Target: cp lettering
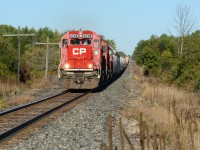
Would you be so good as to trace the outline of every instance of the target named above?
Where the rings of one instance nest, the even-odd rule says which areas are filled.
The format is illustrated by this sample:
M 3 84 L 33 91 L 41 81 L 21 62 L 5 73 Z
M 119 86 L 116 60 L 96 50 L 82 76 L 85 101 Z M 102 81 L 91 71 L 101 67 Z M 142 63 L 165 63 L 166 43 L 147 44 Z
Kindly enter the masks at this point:
M 86 48 L 73 48 L 72 53 L 73 51 L 73 55 L 83 55 L 81 54 L 86 53 Z

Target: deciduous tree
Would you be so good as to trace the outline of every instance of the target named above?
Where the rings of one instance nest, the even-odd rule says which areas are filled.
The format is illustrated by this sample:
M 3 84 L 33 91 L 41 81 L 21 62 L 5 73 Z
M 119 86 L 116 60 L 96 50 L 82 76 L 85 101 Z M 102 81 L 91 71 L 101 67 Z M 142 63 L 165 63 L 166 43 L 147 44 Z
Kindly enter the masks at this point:
M 193 29 L 193 28 L 195 24 L 194 18 L 193 20 L 190 10 L 190 7 L 187 6 L 183 4 L 178 4 L 176 10 L 176 16 L 175 16 L 173 25 L 178 35 L 177 39 L 177 43 L 178 55 L 183 55 L 184 39 L 185 36 L 190 34 Z

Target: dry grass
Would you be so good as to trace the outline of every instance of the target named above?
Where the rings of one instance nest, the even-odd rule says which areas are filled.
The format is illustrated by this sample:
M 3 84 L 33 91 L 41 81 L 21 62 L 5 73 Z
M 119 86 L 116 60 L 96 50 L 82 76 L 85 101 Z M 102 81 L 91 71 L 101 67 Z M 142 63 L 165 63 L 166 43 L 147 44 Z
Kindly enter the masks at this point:
M 5 104 L 4 100 L 0 99 L 0 110 L 2 110 L 8 107 L 9 106 Z
M 32 82 L 28 84 L 30 89 L 40 89 L 44 88 L 50 84 L 50 82 L 48 81 L 43 80 L 45 79 L 36 79 L 32 81 Z
M 135 119 L 140 120 L 140 112 L 142 112 L 144 121 L 149 127 L 151 131 L 151 134 L 153 134 L 153 129 L 156 124 L 157 128 L 157 132 L 160 137 L 165 137 L 164 142 L 167 142 L 169 149 L 175 149 L 186 150 L 191 148 L 195 150 L 200 149 L 200 129 L 199 131 L 200 125 L 200 100 L 199 96 L 195 93 L 179 89 L 173 86 L 170 86 L 159 83 L 159 81 L 153 78 L 148 78 L 144 79 L 138 74 L 133 75 L 133 80 L 138 81 L 142 83 L 142 93 L 143 99 L 140 104 L 133 109 L 126 110 L 126 115 Z
M 18 95 L 20 96 L 15 96 L 11 97 L 5 101 L 5 104 L 8 106 L 15 106 L 26 102 L 34 98 L 34 96 L 28 95 Z
M 0 81 L 0 97 L 4 97 L 12 93 L 15 94 L 13 93 L 18 93 L 20 91 L 21 87 L 21 85 L 16 85 L 18 84 L 14 81 Z
M 48 81 L 43 80 L 45 79 L 35 79 L 25 84 L 22 83 L 18 84 L 16 83 L 18 82 L 8 80 L 6 81 L 0 80 L 0 110 L 13 106 L 15 106 L 26 102 L 29 101 L 34 98 L 32 95 L 33 94 L 24 94 L 25 91 L 35 89 L 41 89 L 46 87 L 50 84 L 52 84 Z

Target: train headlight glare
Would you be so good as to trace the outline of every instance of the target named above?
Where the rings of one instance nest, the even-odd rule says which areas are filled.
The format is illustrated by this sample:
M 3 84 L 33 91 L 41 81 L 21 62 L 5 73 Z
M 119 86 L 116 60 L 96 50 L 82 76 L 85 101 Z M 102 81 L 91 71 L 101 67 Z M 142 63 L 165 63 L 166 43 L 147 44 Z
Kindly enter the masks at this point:
M 89 64 L 88 67 L 91 68 L 92 68 L 92 64 Z
M 65 64 L 64 67 L 64 69 L 68 69 L 69 68 L 69 64 Z

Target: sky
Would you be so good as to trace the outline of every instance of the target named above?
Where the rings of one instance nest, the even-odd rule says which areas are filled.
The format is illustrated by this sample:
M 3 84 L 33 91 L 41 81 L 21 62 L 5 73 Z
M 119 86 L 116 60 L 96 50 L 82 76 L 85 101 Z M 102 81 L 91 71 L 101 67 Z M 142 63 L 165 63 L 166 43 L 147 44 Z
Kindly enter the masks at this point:
M 191 8 L 190 12 L 195 21 L 195 27 L 197 31 L 200 27 L 200 0 L 99 0 L 101 1 L 93 0 L 23 0 L 1 0 L 0 5 L 1 6 L 0 13 L 0 24 L 5 24 L 13 26 L 17 28 L 18 26 L 22 27 L 29 26 L 27 27 L 38 29 L 42 27 L 47 27 L 55 31 L 55 29 L 61 33 L 72 29 L 79 30 L 80 28 L 83 30 L 91 30 L 99 34 L 104 35 L 105 38 L 115 40 L 117 48 L 117 51 L 122 51 L 128 55 L 132 55 L 133 51 L 139 41 L 148 39 L 153 34 L 159 36 L 165 33 L 174 33 L 173 28 L 173 20 L 176 15 L 176 6 L 181 3 Z

